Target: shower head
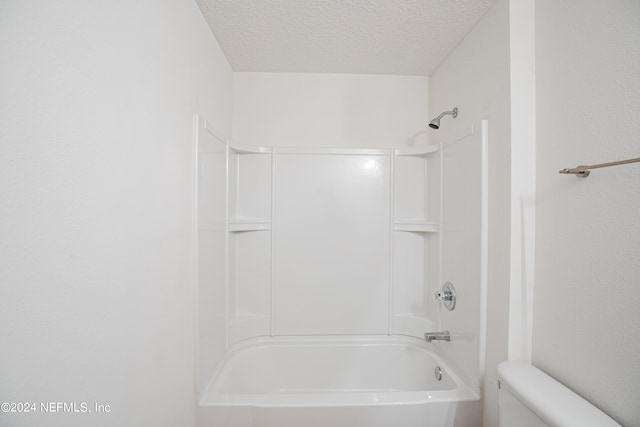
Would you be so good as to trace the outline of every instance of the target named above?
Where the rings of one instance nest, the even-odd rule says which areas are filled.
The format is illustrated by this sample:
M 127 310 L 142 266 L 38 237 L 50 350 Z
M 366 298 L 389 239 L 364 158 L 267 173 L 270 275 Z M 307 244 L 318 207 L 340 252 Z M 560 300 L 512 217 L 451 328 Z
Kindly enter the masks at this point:
M 444 117 L 446 115 L 452 115 L 454 119 L 455 118 L 457 117 L 458 111 L 457 107 L 456 107 L 451 111 L 446 111 L 440 114 L 439 116 L 434 119 L 429 123 L 429 127 L 436 129 L 436 130 L 440 128 L 440 119 Z

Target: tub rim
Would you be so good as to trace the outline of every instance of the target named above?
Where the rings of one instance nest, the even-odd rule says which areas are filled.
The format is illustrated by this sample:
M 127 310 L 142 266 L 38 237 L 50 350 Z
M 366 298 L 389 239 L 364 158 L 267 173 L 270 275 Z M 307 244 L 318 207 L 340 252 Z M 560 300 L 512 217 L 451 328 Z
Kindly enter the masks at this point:
M 400 335 L 343 335 L 339 336 L 267 336 L 252 338 L 238 342 L 228 349 L 202 394 L 198 395 L 199 406 L 277 408 L 374 406 L 381 405 L 416 405 L 441 402 L 456 402 L 480 400 L 479 392 L 464 381 L 448 361 L 437 343 L 427 343 L 415 337 Z M 440 390 L 366 392 L 277 393 L 269 394 L 226 394 L 213 391 L 213 386 L 219 374 L 236 354 L 249 349 L 258 349 L 274 346 L 318 346 L 316 345 L 329 346 L 335 345 L 346 346 L 409 346 L 426 353 L 450 376 L 456 386 L 452 389 Z

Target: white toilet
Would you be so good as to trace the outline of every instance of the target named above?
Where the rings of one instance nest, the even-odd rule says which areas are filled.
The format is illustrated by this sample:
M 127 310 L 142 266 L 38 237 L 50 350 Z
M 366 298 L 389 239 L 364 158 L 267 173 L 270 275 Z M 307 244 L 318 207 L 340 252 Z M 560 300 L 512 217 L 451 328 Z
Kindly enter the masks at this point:
M 499 397 L 499 427 L 620 427 L 620 425 L 593 405 L 540 370 L 525 362 L 510 361 L 501 363 L 498 367 L 498 374 L 500 382 Z

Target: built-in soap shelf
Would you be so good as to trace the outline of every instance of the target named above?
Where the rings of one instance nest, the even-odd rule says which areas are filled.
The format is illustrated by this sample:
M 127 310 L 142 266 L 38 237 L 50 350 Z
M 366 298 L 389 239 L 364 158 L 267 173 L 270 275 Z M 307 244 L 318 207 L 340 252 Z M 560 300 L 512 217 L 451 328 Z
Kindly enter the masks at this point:
M 271 221 L 257 219 L 244 218 L 240 219 L 233 219 L 229 220 L 228 228 L 230 232 L 260 231 L 265 230 L 271 230 Z
M 396 231 L 414 232 L 431 233 L 435 233 L 439 231 L 439 224 L 434 222 L 425 221 L 417 220 L 402 220 L 400 221 L 395 221 L 393 225 L 393 230 Z
M 392 334 L 397 334 L 423 337 L 424 331 L 437 330 L 435 316 L 429 312 L 428 302 L 425 296 L 429 294 L 430 269 L 426 266 L 435 259 L 433 249 L 437 245 L 440 225 L 437 207 L 439 193 L 433 179 L 440 167 L 441 158 L 440 144 L 423 147 L 407 148 L 398 148 L 393 150 L 392 201 L 392 265 L 391 294 L 392 304 L 390 320 Z
M 273 148 L 238 144 L 230 144 L 229 171 L 230 178 L 229 193 L 229 208 L 228 231 L 233 233 L 271 230 L 271 198 L 272 158 Z
M 239 144 L 230 144 L 228 154 L 228 211 L 227 216 L 229 281 L 229 308 L 228 331 L 229 343 L 234 343 L 252 337 L 268 335 L 270 327 L 270 315 L 272 223 L 271 219 L 272 204 L 273 148 Z
M 426 156 L 439 151 L 439 145 L 430 145 L 426 147 L 404 148 L 394 149 L 393 153 L 397 156 Z
M 248 145 L 236 144 L 229 145 L 229 149 L 236 153 L 241 154 L 269 154 L 273 152 L 273 149 L 270 147 L 265 147 Z

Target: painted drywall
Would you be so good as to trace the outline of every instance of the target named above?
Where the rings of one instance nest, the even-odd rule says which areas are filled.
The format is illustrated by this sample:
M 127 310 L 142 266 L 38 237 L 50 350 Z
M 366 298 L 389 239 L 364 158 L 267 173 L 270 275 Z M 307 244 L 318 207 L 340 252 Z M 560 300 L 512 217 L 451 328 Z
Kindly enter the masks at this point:
M 531 362 L 532 323 L 535 249 L 536 129 L 535 78 L 535 2 L 512 0 L 509 4 L 510 48 L 511 132 L 511 237 L 509 307 L 508 359 Z
M 594 170 L 586 180 L 558 173 L 559 169 L 637 157 L 640 153 L 640 4 L 633 0 L 567 0 L 563 1 L 539 0 L 536 4 L 537 124 L 537 206 L 536 259 L 533 336 L 533 363 L 553 376 L 602 409 L 625 426 L 640 426 L 640 308 L 640 164 L 635 164 Z
M 0 259 L 0 402 L 35 402 L 38 414 L 0 413 L 0 424 L 10 426 L 188 426 L 194 424 L 194 308 L 191 212 L 193 114 L 199 111 L 225 133 L 231 134 L 232 72 L 194 1 L 188 0 L 115 2 L 73 1 L 0 2 Z M 41 413 L 40 402 L 82 403 L 110 405 L 110 413 Z
M 430 80 L 430 110 L 435 114 L 458 106 L 459 114 L 455 120 L 450 117 L 443 119 L 439 131 L 430 130 L 430 139 L 434 142 L 451 139 L 464 134 L 464 129 L 483 119 L 488 119 L 488 165 L 489 207 L 488 306 L 486 356 L 486 373 L 484 381 L 484 426 L 497 426 L 497 408 L 496 365 L 507 357 L 510 244 L 510 161 L 511 124 L 510 87 L 509 0 L 499 0 L 433 74 Z M 476 421 L 482 416 L 478 407 L 476 413 L 459 415 Z M 466 316 L 465 312 L 457 311 L 456 316 Z M 473 326 L 476 320 L 470 318 L 468 324 Z M 464 181 L 466 174 L 460 173 L 459 178 Z
M 429 115 L 427 110 L 428 77 L 337 74 L 253 73 L 234 73 L 234 143 L 273 146 L 346 147 L 371 148 L 426 146 Z

